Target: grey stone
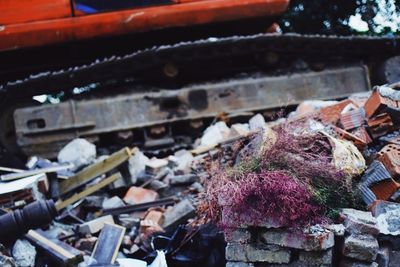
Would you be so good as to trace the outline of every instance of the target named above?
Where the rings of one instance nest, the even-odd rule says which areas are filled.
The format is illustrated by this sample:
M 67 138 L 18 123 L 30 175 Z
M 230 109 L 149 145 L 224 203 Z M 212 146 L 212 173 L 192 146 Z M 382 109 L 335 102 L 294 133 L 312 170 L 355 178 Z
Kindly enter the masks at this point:
M 332 249 L 328 249 L 330 250 L 322 251 L 300 251 L 299 254 L 299 262 L 304 264 L 307 266 L 314 266 L 312 265 L 319 266 L 331 266 L 332 264 L 332 258 L 333 256 Z
M 253 262 L 279 263 L 289 263 L 291 256 L 291 250 L 276 247 L 272 247 L 268 249 L 263 248 L 263 249 L 258 248 L 251 244 L 228 243 L 225 252 L 227 261 Z
M 95 161 L 96 155 L 96 146 L 84 139 L 78 138 L 70 142 L 64 147 L 62 148 L 57 157 L 59 163 L 73 163 L 75 167 L 73 169 L 77 169 L 83 166 L 90 164 Z
M 145 171 L 150 174 L 155 175 L 157 175 L 163 168 L 167 167 L 168 163 L 169 162 L 165 159 L 152 158 L 146 163 L 145 167 Z
M 17 240 L 14 245 L 12 250 L 12 254 L 16 264 L 19 267 L 34 267 L 35 265 L 36 251 L 35 247 L 30 244 L 27 240 Z
M 343 224 L 333 224 L 326 226 L 326 230 L 327 229 L 333 232 L 335 236 L 344 236 L 346 228 L 345 227 Z
M 191 184 L 198 181 L 198 176 L 194 174 L 189 174 L 185 175 L 179 175 L 170 177 L 169 180 L 171 185 L 180 185 Z
M 134 184 L 137 182 L 139 174 L 145 170 L 145 165 L 149 162 L 149 158 L 143 154 L 144 153 L 137 149 L 133 155 L 129 158 L 128 164 L 128 168 L 131 179 L 132 184 Z
M 164 214 L 164 222 L 162 226 L 166 231 L 173 229 L 174 229 L 179 225 L 186 222 L 190 218 L 194 217 L 196 209 L 192 205 L 189 200 L 185 199 L 172 207 L 167 209 Z
M 377 218 L 377 225 L 381 234 L 396 236 L 400 235 L 400 203 L 395 203 L 384 201 L 379 201 L 374 208 L 374 214 Z
M 342 209 L 341 215 L 345 218 L 343 223 L 346 228 L 346 231 L 351 234 L 367 234 L 375 236 L 379 235 L 379 230 L 377 226 L 377 220 L 373 217 L 371 212 L 360 211 L 353 209 Z
M 205 191 L 204 187 L 203 186 L 203 185 L 198 182 L 194 182 L 194 183 L 190 185 L 190 187 L 191 189 L 197 191 L 195 192 L 201 193 Z
M 256 114 L 256 115 L 252 117 L 249 121 L 249 125 L 250 131 L 256 131 L 262 129 L 265 125 L 265 121 L 264 117 L 260 114 Z
M 0 266 L 3 267 L 17 267 L 17 266 L 14 261 L 13 258 L 0 254 Z
M 254 264 L 253 263 L 239 262 L 227 262 L 226 265 L 226 267 L 254 267 Z
M 174 156 L 177 158 L 178 164 L 174 169 L 177 172 L 179 172 L 183 174 L 187 174 L 190 173 L 190 168 L 194 159 L 194 158 L 191 152 L 187 150 L 180 150 L 176 152 L 175 152 Z
M 84 206 L 87 207 L 96 208 L 101 209 L 103 207 L 102 205 L 105 198 L 104 196 L 100 196 L 92 195 L 93 196 L 88 196 L 84 198 Z
M 383 246 L 378 251 L 376 262 L 378 263 L 379 267 L 389 267 L 390 255 L 390 251 L 389 247 Z
M 103 209 L 105 209 L 116 208 L 125 206 L 125 204 L 122 199 L 121 199 L 117 196 L 113 196 L 115 197 L 109 198 L 104 200 L 102 204 Z
M 135 226 L 139 227 L 140 223 L 140 219 L 132 216 L 131 214 L 120 214 L 118 217 L 118 224 L 126 228 L 132 228 Z
M 150 186 L 150 189 L 157 191 L 168 187 L 168 184 L 165 183 L 159 180 L 155 180 L 151 182 L 149 188 Z
M 345 238 L 343 249 L 343 255 L 347 256 L 347 257 L 363 261 L 372 262 L 376 259 L 379 247 L 377 240 L 373 236 L 369 235 L 357 235 L 353 234 Z
M 247 229 L 243 229 L 237 229 L 230 231 L 226 231 L 225 238 L 226 242 L 231 243 L 250 243 L 252 236 L 249 230 Z
M 344 259 L 340 262 L 339 267 L 377 267 L 379 266 L 376 262 L 368 263 L 365 262 L 348 259 Z
M 203 135 L 201 138 L 200 145 L 203 146 L 208 146 L 217 144 L 225 139 L 229 133 L 230 130 L 226 123 L 221 121 L 214 124 L 210 126 L 205 130 Z
M 272 229 L 260 234 L 260 240 L 267 244 L 273 244 L 278 245 L 284 247 L 300 249 L 308 251 L 314 251 L 325 250 L 330 248 L 334 246 L 334 234 L 329 231 L 321 233 L 315 234 L 308 234 L 292 232 L 288 230 L 278 230 Z

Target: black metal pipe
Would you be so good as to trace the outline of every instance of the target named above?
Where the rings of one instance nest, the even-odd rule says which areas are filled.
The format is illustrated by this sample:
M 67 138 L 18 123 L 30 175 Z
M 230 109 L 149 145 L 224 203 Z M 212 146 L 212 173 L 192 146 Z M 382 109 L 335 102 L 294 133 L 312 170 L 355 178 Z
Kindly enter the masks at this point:
M 53 200 L 39 200 L 31 203 L 27 205 L 22 209 L 16 210 L 0 216 L 0 243 L 5 243 L 5 244 L 13 242 L 29 230 L 38 228 L 46 225 L 52 222 L 52 221 L 58 214 L 54 204 Z

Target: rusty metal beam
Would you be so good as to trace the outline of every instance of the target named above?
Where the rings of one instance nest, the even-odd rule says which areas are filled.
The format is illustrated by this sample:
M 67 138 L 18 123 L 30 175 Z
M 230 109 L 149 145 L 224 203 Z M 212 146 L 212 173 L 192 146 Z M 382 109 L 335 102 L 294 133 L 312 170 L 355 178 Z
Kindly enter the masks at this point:
M 162 90 L 140 94 L 136 93 L 81 101 L 71 101 L 58 104 L 52 104 L 29 108 L 17 109 L 14 115 L 18 143 L 27 154 L 43 154 L 43 149 L 51 143 L 56 144 L 63 144 L 74 137 L 95 138 L 102 134 L 119 131 L 129 130 L 181 121 L 196 120 L 215 117 L 222 112 L 229 114 L 267 110 L 284 106 L 297 104 L 304 100 L 313 99 L 332 99 L 345 97 L 353 93 L 370 90 L 367 69 L 363 66 L 350 66 L 342 68 L 271 77 L 265 76 L 232 80 L 215 83 L 202 84 L 183 88 L 179 90 Z M 58 146 L 54 146 L 54 152 L 58 150 Z

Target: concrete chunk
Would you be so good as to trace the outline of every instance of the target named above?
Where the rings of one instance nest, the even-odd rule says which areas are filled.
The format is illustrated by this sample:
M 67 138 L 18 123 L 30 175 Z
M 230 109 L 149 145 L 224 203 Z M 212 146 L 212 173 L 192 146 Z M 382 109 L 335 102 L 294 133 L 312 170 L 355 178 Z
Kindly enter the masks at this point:
M 347 256 L 347 257 L 363 261 L 371 262 L 375 261 L 378 253 L 379 245 L 377 241 L 373 236 L 369 235 L 353 235 L 348 236 L 345 240 L 343 248 L 343 255 Z
M 360 211 L 353 209 L 343 209 L 340 215 L 344 217 L 344 225 L 348 233 L 355 234 L 367 234 L 375 236 L 379 235 L 379 230 L 376 224 L 377 220 L 373 217 L 371 212 Z
M 284 247 L 300 249 L 308 251 L 316 251 L 325 250 L 330 248 L 334 246 L 334 234 L 329 231 L 321 233 L 316 234 L 312 234 L 296 233 L 288 231 L 272 229 L 260 234 L 261 241 L 267 244 L 271 244 L 278 245 Z
M 121 200 L 118 196 L 114 196 L 114 197 L 106 199 L 103 201 L 102 206 L 103 209 L 108 209 L 121 207 L 125 206 L 125 204 L 122 199 Z
M 76 169 L 90 164 L 94 162 L 96 157 L 96 146 L 84 139 L 78 138 L 68 143 L 59 153 L 57 157 L 59 163 L 73 163 Z
M 35 265 L 36 251 L 35 247 L 30 244 L 29 241 L 25 240 L 17 240 L 14 245 L 12 251 L 12 255 L 14 259 L 17 266 L 20 267 L 34 267 Z

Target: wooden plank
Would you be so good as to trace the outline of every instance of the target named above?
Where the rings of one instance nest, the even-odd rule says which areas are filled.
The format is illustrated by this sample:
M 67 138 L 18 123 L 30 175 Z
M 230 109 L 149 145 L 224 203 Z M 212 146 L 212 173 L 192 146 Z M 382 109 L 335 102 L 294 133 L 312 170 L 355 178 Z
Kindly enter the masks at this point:
M 103 160 L 93 164 L 84 169 L 80 172 L 73 176 L 68 179 L 61 182 L 60 183 L 59 191 L 61 195 L 71 191 L 83 185 L 93 179 L 113 169 L 121 164 L 127 160 L 128 160 L 132 153 L 130 149 L 126 147 L 114 153 L 107 158 Z
M 116 258 L 126 230 L 124 227 L 114 224 L 105 223 L 103 228 L 100 234 L 97 242 L 93 251 L 92 256 L 98 263 L 103 264 L 113 264 Z
M 19 179 L 38 174 L 56 172 L 70 169 L 74 167 L 74 165 L 72 164 L 68 164 L 66 165 L 56 166 L 38 169 L 32 170 L 28 170 L 9 174 L 1 175 L 0 178 L 1 181 L 10 181 Z
M 65 243 L 61 245 L 56 243 L 61 242 L 61 241 L 56 242 L 45 237 L 45 236 L 34 230 L 30 230 L 25 236 L 32 244 L 40 249 L 47 256 L 57 263 L 57 266 L 63 266 L 67 267 L 71 266 L 77 266 L 78 263 L 83 261 L 83 252 L 80 251 L 72 247 Z
M 120 173 L 116 173 L 104 179 L 100 182 L 83 190 L 82 192 L 74 194 L 73 196 L 64 200 L 61 200 L 57 201 L 55 205 L 57 210 L 60 210 L 71 204 L 72 204 L 81 199 L 89 195 L 112 183 L 118 179 L 122 178 L 121 174 Z

